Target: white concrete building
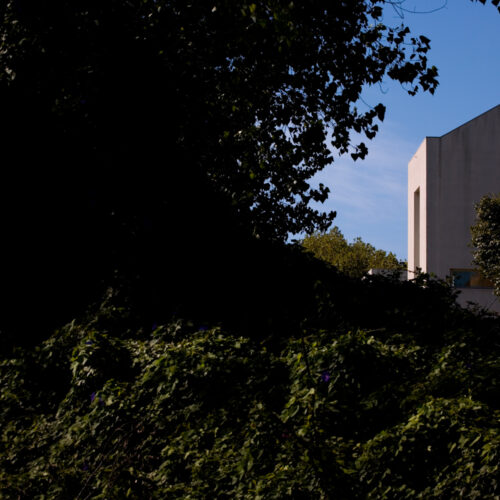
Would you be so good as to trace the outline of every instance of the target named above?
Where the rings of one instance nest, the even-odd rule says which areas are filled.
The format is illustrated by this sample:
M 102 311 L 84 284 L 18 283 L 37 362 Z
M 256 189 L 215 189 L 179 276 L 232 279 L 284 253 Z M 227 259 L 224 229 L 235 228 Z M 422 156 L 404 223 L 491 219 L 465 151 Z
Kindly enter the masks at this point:
M 459 303 L 474 302 L 500 313 L 500 302 L 493 296 L 491 285 L 473 270 L 470 228 L 475 220 L 475 204 L 486 194 L 500 193 L 500 104 L 494 108 L 440 137 L 426 137 L 409 163 L 408 168 L 408 260 L 409 278 L 413 277 L 415 270 L 419 267 L 423 272 L 432 273 L 441 278 L 452 276 L 455 286 L 461 290 Z

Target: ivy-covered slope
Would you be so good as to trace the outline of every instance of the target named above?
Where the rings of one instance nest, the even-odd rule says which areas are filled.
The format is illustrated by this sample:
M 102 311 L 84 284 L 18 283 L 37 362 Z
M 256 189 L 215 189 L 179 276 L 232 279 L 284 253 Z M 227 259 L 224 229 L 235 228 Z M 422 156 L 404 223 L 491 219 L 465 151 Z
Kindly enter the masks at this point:
M 327 327 L 304 323 L 291 336 L 264 340 L 212 325 L 178 320 L 150 329 L 132 327 L 128 311 L 109 298 L 87 320 L 68 324 L 35 348 L 4 351 L 0 367 L 0 483 L 1 498 L 253 498 L 495 498 L 499 495 L 500 411 L 500 340 L 497 320 L 483 316 L 474 316 L 450 305 L 445 323 L 439 323 L 437 294 L 432 285 L 401 284 L 382 279 L 362 285 L 375 302 L 375 291 L 412 287 L 429 300 L 428 319 L 441 327 L 429 336 L 429 325 L 419 316 L 414 325 L 401 310 L 379 311 L 379 321 L 394 326 L 359 329 L 352 320 L 333 321 L 335 305 L 322 303 L 332 316 L 318 309 L 318 315 Z M 362 298 L 360 294 L 354 299 L 361 308 Z

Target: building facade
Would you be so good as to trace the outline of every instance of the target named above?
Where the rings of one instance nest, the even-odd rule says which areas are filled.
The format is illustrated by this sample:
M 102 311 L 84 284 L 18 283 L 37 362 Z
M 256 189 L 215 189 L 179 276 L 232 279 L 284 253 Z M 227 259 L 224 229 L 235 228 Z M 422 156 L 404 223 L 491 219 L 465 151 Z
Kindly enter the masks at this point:
M 408 168 L 408 267 L 410 280 L 418 267 L 424 272 L 435 274 L 442 279 L 451 276 L 456 287 L 461 291 L 458 301 L 462 304 L 474 302 L 500 313 L 500 301 L 493 295 L 491 284 L 473 270 L 470 227 L 475 223 L 475 205 L 485 194 L 496 194 L 500 192 L 500 104 L 494 108 L 440 137 L 426 137 L 409 163 Z

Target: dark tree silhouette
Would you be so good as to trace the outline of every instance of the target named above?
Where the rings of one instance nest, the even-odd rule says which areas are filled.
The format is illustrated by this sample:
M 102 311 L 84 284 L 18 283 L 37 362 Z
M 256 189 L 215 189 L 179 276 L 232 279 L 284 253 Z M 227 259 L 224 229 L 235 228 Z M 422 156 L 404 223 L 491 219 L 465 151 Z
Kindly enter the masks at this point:
M 435 90 L 437 70 L 427 64 L 428 38 L 410 35 L 408 27 L 390 28 L 381 23 L 384 0 L 326 1 L 221 1 L 131 0 L 127 1 L 9 0 L 1 4 L 0 94 L 2 155 L 0 195 L 3 242 L 1 253 L 3 303 L 14 325 L 27 304 L 48 317 L 70 314 L 70 303 L 83 303 L 96 292 L 96 287 L 128 268 L 133 277 L 169 262 L 173 283 L 191 283 L 209 268 L 226 267 L 226 260 L 248 261 L 241 253 L 245 245 L 235 247 L 237 228 L 269 240 L 284 240 L 289 233 L 327 229 L 334 214 L 323 214 L 308 206 L 310 201 L 324 201 L 329 189 L 310 187 L 311 176 L 332 162 L 329 144 L 339 153 L 363 158 L 367 151 L 365 143 L 352 143 L 353 130 L 372 139 L 385 110 L 381 103 L 365 112 L 356 106 L 362 87 L 390 78 L 405 84 L 409 93 Z M 227 252 L 212 249 L 215 241 Z

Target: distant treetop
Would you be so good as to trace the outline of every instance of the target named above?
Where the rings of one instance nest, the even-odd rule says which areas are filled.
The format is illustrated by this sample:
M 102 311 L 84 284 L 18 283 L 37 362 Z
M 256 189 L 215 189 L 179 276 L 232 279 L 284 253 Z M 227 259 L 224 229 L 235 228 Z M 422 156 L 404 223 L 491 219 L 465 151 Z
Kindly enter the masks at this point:
M 302 243 L 305 249 L 312 253 L 318 258 L 325 261 L 339 269 L 340 271 L 353 277 L 361 277 L 370 269 L 374 268 L 381 269 L 406 269 L 406 263 L 398 260 L 395 254 L 378 249 L 358 237 L 350 244 L 341 232 L 336 226 L 327 233 L 323 233 L 317 232 L 311 235 L 305 237 Z

